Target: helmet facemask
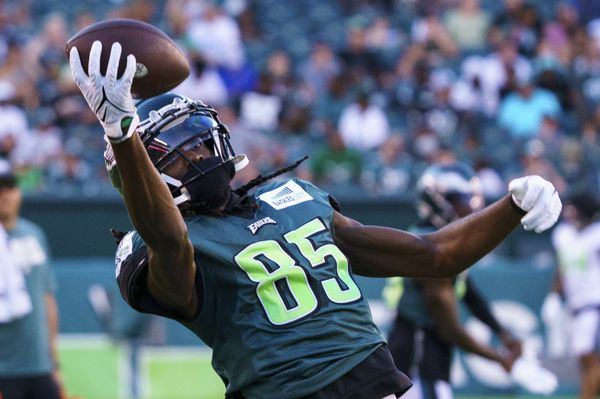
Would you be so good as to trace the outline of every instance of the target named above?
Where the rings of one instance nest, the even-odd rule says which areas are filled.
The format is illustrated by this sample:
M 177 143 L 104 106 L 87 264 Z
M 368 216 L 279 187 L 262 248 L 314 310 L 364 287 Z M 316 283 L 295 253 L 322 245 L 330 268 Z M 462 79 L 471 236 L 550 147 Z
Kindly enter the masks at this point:
M 183 209 L 196 211 L 200 213 L 216 209 L 225 203 L 229 196 L 230 188 L 229 184 L 236 171 L 247 165 L 248 161 L 245 155 L 236 155 L 231 145 L 227 128 L 221 123 L 215 110 L 199 101 L 195 101 L 178 95 L 170 94 L 156 97 L 159 101 L 145 100 L 138 104 L 138 112 L 143 114 L 145 108 L 150 108 L 146 118 L 141 121 L 138 131 L 152 162 L 169 188 L 177 205 Z
M 206 207 L 213 210 L 226 203 L 229 193 L 229 184 L 236 172 L 248 163 L 245 156 L 236 156 L 230 142 L 228 129 L 220 122 L 216 110 L 199 102 L 176 96 L 171 103 L 157 110 L 150 111 L 148 119 L 141 122 L 142 133 L 140 135 L 153 163 L 169 187 L 177 205 L 189 202 L 188 208 Z M 211 155 L 199 160 L 192 158 L 199 147 L 205 147 Z M 176 162 L 188 169 L 183 173 L 173 175 L 173 166 Z

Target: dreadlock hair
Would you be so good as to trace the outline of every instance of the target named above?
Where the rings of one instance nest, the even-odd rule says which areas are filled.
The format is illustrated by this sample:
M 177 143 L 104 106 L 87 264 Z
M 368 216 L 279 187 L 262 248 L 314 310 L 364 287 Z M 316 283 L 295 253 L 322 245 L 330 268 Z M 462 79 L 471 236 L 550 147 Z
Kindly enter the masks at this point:
M 115 238 L 116 244 L 119 245 L 123 238 L 127 233 L 119 230 L 113 229 L 111 227 L 110 231 L 111 235 Z
M 259 175 L 244 185 L 233 191 L 241 197 L 244 197 L 250 190 L 263 183 L 282 174 L 292 170 L 299 166 L 303 162 L 308 159 L 308 155 L 306 155 L 298 160 L 293 164 L 286 167 L 280 169 L 266 176 Z
M 254 178 L 244 185 L 232 191 L 241 198 L 231 206 L 222 209 L 211 207 L 209 203 L 196 203 L 186 202 L 178 206 L 183 216 L 206 215 L 208 216 L 221 217 L 246 211 L 256 209 L 256 204 L 244 200 L 249 191 L 267 181 L 296 168 L 303 162 L 308 159 L 308 155 L 305 156 L 288 166 L 282 168 L 266 176 L 259 175 Z M 116 240 L 118 244 L 126 233 L 111 228 L 110 232 Z

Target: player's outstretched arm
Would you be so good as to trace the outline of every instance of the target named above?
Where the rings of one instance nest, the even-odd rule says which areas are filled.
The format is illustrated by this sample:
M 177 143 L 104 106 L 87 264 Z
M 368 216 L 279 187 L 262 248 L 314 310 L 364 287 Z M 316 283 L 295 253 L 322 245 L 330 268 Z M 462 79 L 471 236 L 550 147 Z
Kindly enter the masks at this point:
M 97 40 L 90 51 L 88 74 L 83 70 L 76 48 L 72 49 L 70 55 L 70 66 L 75 81 L 92 109 L 96 114 L 112 147 L 122 182 L 123 195 L 129 214 L 134 226 L 148 247 L 149 269 L 147 284 L 151 295 L 164 305 L 172 307 L 181 312 L 183 317 L 191 316 L 195 309 L 197 300 L 194 288 L 195 267 L 193 257 L 193 249 L 187 234 L 187 228 L 168 188 L 151 162 L 138 134 L 134 134 L 138 121 L 130 90 L 135 70 L 135 58 L 132 54 L 127 57 L 127 66 L 121 78 L 117 79 L 117 73 L 122 47 L 117 43 L 113 43 L 105 77 L 100 74 L 100 57 L 102 46 Z
M 482 210 L 448 225 L 434 233 L 417 236 L 400 230 L 376 226 L 357 226 L 356 222 L 337 213 L 334 218 L 335 228 L 335 242 L 348 257 L 355 273 L 362 275 L 377 277 L 405 276 L 416 277 L 445 277 L 454 276 L 469 267 L 499 244 L 521 222 L 526 229 L 541 232 L 551 227 L 557 221 L 562 205 L 553 185 L 539 176 L 529 176 L 511 181 L 509 187 L 510 194 L 490 205 Z
M 438 335 L 443 341 L 457 346 L 466 351 L 499 363 L 506 371 L 510 371 L 512 364 L 520 353 L 515 354 L 509 353 L 505 357 L 495 349 L 488 345 L 479 342 L 472 337 L 463 326 L 460 320 L 455 290 L 452 279 L 418 279 L 423 290 L 427 307 L 435 323 L 436 330 Z

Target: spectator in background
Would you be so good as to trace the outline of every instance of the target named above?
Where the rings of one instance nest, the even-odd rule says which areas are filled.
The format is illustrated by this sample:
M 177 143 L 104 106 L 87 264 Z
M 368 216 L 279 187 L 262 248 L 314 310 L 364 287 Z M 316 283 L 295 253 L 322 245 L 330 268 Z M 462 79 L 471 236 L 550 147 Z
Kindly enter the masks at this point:
M 573 4 L 576 8 L 581 16 L 582 16 L 583 22 L 588 22 L 596 18 L 600 17 L 600 4 L 594 0 L 571 0 Z
M 558 117 L 561 112 L 561 107 L 556 95 L 547 90 L 536 87 L 532 77 L 521 77 L 517 76 L 517 90 L 507 95 L 500 104 L 498 115 L 498 124 L 509 132 L 514 138 L 526 140 L 535 137 L 539 130 L 545 116 Z
M 330 127 L 326 134 L 327 143 L 313 155 L 310 167 L 312 177 L 316 183 L 330 188 L 335 187 L 342 187 L 350 185 L 357 186 L 359 182 L 360 176 L 362 169 L 362 153 L 354 149 L 346 146 L 340 134 L 334 127 Z
M 572 196 L 564 208 L 563 219 L 552 232 L 552 243 L 555 250 L 559 266 L 559 291 L 566 301 L 566 305 L 573 316 L 571 327 L 571 349 L 578 359 L 581 371 L 579 399 L 594 399 L 600 394 L 600 354 L 598 350 L 598 327 L 600 323 L 600 247 L 600 223 L 598 219 L 600 208 L 599 199 L 586 191 Z M 549 297 L 547 301 L 557 301 L 557 296 L 554 294 Z
M 58 11 L 45 16 L 42 28 L 33 39 L 28 42 L 24 51 L 26 61 L 22 68 L 28 69 L 32 69 L 32 76 L 38 76 L 41 74 L 42 64 L 41 66 L 42 55 L 49 56 L 54 53 L 64 59 L 64 54 L 65 44 L 68 39 L 68 34 L 67 23 L 64 15 Z
M 533 57 L 537 49 L 537 46 L 542 36 L 543 24 L 542 18 L 535 5 L 526 1 L 521 8 L 517 24 L 512 31 L 511 35 L 517 42 L 519 46 L 519 52 L 523 55 L 529 57 Z
M 363 87 L 359 89 L 356 97 L 356 101 L 345 108 L 338 122 L 338 128 L 345 145 L 349 148 L 364 152 L 376 149 L 385 141 L 389 134 L 389 125 L 387 117 L 383 110 L 377 105 L 370 103 L 370 94 L 368 89 Z
M 372 195 L 399 195 L 405 193 L 409 186 L 412 180 L 413 160 L 409 153 L 406 151 L 404 138 L 399 134 L 392 134 L 385 140 L 379 148 L 375 156 L 370 156 L 366 158 L 361 177 L 361 182 L 365 189 Z
M 18 147 L 29 132 L 29 127 L 25 111 L 20 107 L 14 104 L 15 94 L 15 89 L 12 83 L 5 80 L 0 80 L 0 121 L 3 121 L 0 124 L 0 158 L 5 158 L 9 159 L 13 157 L 15 149 Z
M 288 154 L 283 144 L 282 140 L 273 137 L 259 130 L 251 129 L 241 123 L 234 109 L 230 107 L 222 107 L 219 112 L 222 123 L 230 129 L 235 130 L 237 134 L 231 137 L 232 145 L 241 153 L 253 158 L 253 162 L 237 173 L 234 179 L 234 185 L 238 186 L 262 173 L 267 172 L 286 163 Z
M 503 8 L 494 16 L 489 34 L 490 45 L 495 46 L 508 39 L 512 39 L 512 32 L 519 22 L 520 16 L 522 12 L 524 4 L 524 0 L 504 0 Z
M 418 127 L 414 130 L 410 148 L 409 149 L 410 153 L 414 156 L 418 163 L 422 165 L 423 163 L 428 164 L 442 146 L 437 135 L 426 126 L 423 125 Z M 422 170 L 418 172 L 420 174 Z
M 492 199 L 499 198 L 503 193 L 504 188 L 506 184 L 500 173 L 491 166 L 485 158 L 479 158 L 474 165 L 476 175 L 481 184 L 481 188 L 484 198 L 488 198 Z
M 43 172 L 46 172 L 50 164 L 62 156 L 64 139 L 63 132 L 59 127 L 55 125 L 56 119 L 56 115 L 52 108 L 47 107 L 45 108 L 40 108 L 36 114 L 35 127 L 26 135 L 26 139 L 21 141 L 19 146 L 15 149 L 14 156 L 14 161 L 19 170 L 21 184 L 21 188 L 25 191 L 34 191 L 42 185 Z
M 201 10 L 198 17 L 189 21 L 187 32 L 187 37 L 193 47 L 204 54 L 209 64 L 230 69 L 238 69 L 244 64 L 245 59 L 239 27 L 236 21 L 224 12 L 212 1 L 202 2 Z
M 552 182 L 559 193 L 564 193 L 567 188 L 567 184 L 554 165 L 545 157 L 546 151 L 544 144 L 540 139 L 533 139 L 525 142 L 521 158 L 521 170 L 516 173 L 534 173 L 539 175 Z
M 11 33 L 7 39 L 7 52 L 5 58 L 0 66 L 0 80 L 9 82 L 13 87 L 15 91 L 15 101 L 26 108 L 32 108 L 38 105 L 38 97 L 35 88 L 35 83 L 38 76 L 35 73 L 35 69 L 27 65 L 29 61 L 27 57 L 25 49 L 26 43 L 24 37 L 17 33 Z
M 530 4 L 523 0 L 505 0 L 503 10 L 495 16 L 490 33 L 490 41 L 492 45 L 496 45 L 508 39 L 516 43 L 521 54 L 527 57 L 532 57 L 535 53 L 537 43 L 542 34 L 542 21 L 534 5 Z
M 389 51 L 394 52 L 398 51 L 400 46 L 403 42 L 404 39 L 401 34 L 391 23 L 389 17 L 385 16 L 377 16 L 366 30 L 365 35 L 365 40 L 368 48 L 381 52 L 387 52 Z
M 292 67 L 292 62 L 288 53 L 282 50 L 275 50 L 269 55 L 266 66 L 266 72 L 272 81 L 273 93 L 284 100 L 288 97 L 292 95 L 295 83 L 295 79 Z
M 90 164 L 89 160 L 86 160 L 82 154 L 85 148 L 85 144 L 78 138 L 73 137 L 64 142 L 64 148 L 60 156 L 52 161 L 44 172 L 50 186 L 56 189 L 57 192 L 64 193 L 70 192 L 79 195 L 93 195 L 97 193 L 98 185 L 106 175 L 104 174 L 96 176 Z
M 486 46 L 487 31 L 490 25 L 490 17 L 487 12 L 481 9 L 479 0 L 460 0 L 458 7 L 448 10 L 444 17 L 444 25 L 446 29 L 450 34 L 460 51 L 483 50 Z
M 155 10 L 155 2 L 151 0 L 129 0 L 131 1 L 124 2 L 117 8 L 113 9 L 109 14 L 109 18 L 125 18 L 134 19 L 146 22 L 151 23 Z
M 340 73 L 341 67 L 340 60 L 332 50 L 328 43 L 321 41 L 316 41 L 313 46 L 308 59 L 301 64 L 300 71 L 301 78 L 310 89 L 314 96 L 319 97 L 326 91 L 332 79 Z
M 315 116 L 316 124 L 331 123 L 336 123 L 339 119 L 351 100 L 348 87 L 346 74 L 341 74 L 336 76 L 332 77 L 327 86 L 324 93 L 316 98 L 313 109 L 313 115 Z
M 488 116 L 495 116 L 501 97 L 501 93 L 510 83 L 510 79 L 516 77 L 524 77 L 532 75 L 532 69 L 529 60 L 519 55 L 515 44 L 508 40 L 500 43 L 498 50 L 485 56 L 473 55 L 465 58 L 461 66 L 461 80 L 454 85 L 451 97 L 453 105 L 461 109 L 470 109 L 482 112 Z
M 424 7 L 421 17 L 415 20 L 411 28 L 411 37 L 415 44 L 425 48 L 434 50 L 440 53 L 444 57 L 452 58 L 456 56 L 459 50 L 451 35 L 444 26 L 438 15 L 439 8 L 433 7 Z
M 62 399 L 56 347 L 56 341 L 58 330 L 58 313 L 54 296 L 55 284 L 48 262 L 48 249 L 45 235 L 39 227 L 19 216 L 22 194 L 15 175 L 5 160 L 0 165 L 0 343 L 0 397 L 7 399 L 19 398 L 38 399 Z
M 556 5 L 554 19 L 548 22 L 544 26 L 543 39 L 548 45 L 563 65 L 567 65 L 571 60 L 572 55 L 571 42 L 574 35 L 579 28 L 580 24 L 578 11 L 572 2 L 564 1 L 559 1 Z
M 242 94 L 240 98 L 240 121 L 245 128 L 250 129 L 259 130 L 265 132 L 273 132 L 276 128 L 278 124 L 283 105 L 282 99 L 273 92 L 273 79 L 268 73 L 264 72 L 260 74 L 255 90 Z
M 185 80 L 173 90 L 175 93 L 187 96 L 199 96 L 202 100 L 215 105 L 217 107 L 223 106 L 227 103 L 228 97 L 227 87 L 216 69 L 211 65 L 207 61 L 203 54 L 193 49 L 187 50 L 191 71 L 189 77 Z
M 184 8 L 186 12 L 187 27 L 182 39 L 189 47 L 193 47 L 204 55 L 208 64 L 217 68 L 227 88 L 230 100 L 237 100 L 241 94 L 253 89 L 257 81 L 256 71 L 257 67 L 247 61 L 242 40 L 240 28 L 236 20 L 223 11 L 215 1 L 188 1 Z
M 339 56 L 342 61 L 350 79 L 349 84 L 358 84 L 365 76 L 376 75 L 382 70 L 382 63 L 376 51 L 368 46 L 366 32 L 366 27 L 362 22 L 351 20 L 350 19 L 346 34 L 346 42 L 344 48 L 339 52 Z

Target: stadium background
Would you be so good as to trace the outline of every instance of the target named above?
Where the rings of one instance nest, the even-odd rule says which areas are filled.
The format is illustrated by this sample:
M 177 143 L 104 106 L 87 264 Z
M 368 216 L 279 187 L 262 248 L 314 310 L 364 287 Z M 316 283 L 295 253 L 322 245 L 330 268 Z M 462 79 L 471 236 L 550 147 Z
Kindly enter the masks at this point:
M 151 22 L 171 35 L 188 54 L 195 71 L 193 77 L 176 90 L 194 94 L 217 107 L 233 132 L 234 145 L 254 162 L 238 179 L 237 183 L 286 164 L 305 154 L 312 155 L 298 173 L 332 192 L 342 203 L 344 212 L 360 221 L 405 228 L 415 221 L 411 203 L 415 179 L 429 162 L 457 158 L 472 163 L 482 180 L 486 195 L 491 201 L 505 191 L 505 183 L 514 176 L 531 173 L 544 175 L 565 195 L 584 188 L 598 194 L 600 183 L 600 107 L 600 4 L 592 0 L 553 1 L 397 0 L 258 0 L 88 1 L 15 0 L 0 3 L 0 156 L 9 159 L 17 169 L 26 194 L 23 214 L 44 227 L 54 256 L 53 267 L 58 278 L 61 331 L 61 361 L 69 394 L 86 398 L 110 399 L 132 397 L 134 390 L 146 398 L 218 398 L 223 390 L 209 369 L 209 353 L 189 333 L 162 319 L 140 317 L 127 309 L 116 293 L 112 263 L 114 247 L 108 228 L 127 229 L 130 224 L 124 208 L 103 171 L 101 130 L 70 79 L 63 46 L 70 35 L 92 22 L 109 17 L 129 17 Z M 540 236 L 518 231 L 472 271 L 500 316 L 562 380 L 558 395 L 575 395 L 576 363 L 560 345 L 561 329 L 541 319 L 540 306 L 550 287 L 555 262 L 546 233 Z M 495 367 L 464 355 L 458 359 L 454 381 L 460 394 L 523 396 Z M 360 279 L 362 290 L 372 300 L 375 317 L 385 330 L 390 316 L 381 301 L 382 280 Z M 95 315 L 88 299 L 90 285 L 104 286 L 113 302 L 113 318 L 105 320 Z M 488 339 L 488 332 L 464 315 L 466 324 L 482 339 Z M 518 94 L 528 90 L 535 93 L 536 102 L 527 102 Z M 358 112 L 356 103 L 369 100 L 367 112 Z

